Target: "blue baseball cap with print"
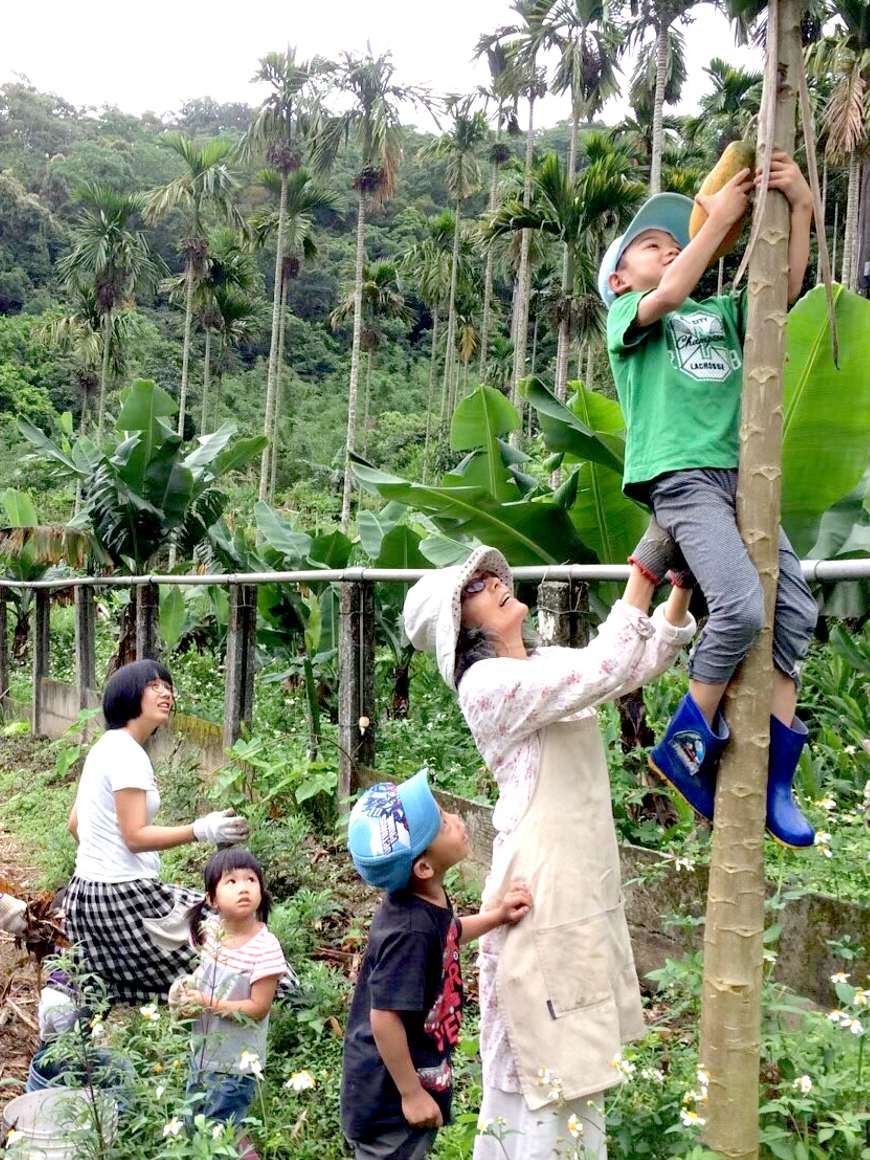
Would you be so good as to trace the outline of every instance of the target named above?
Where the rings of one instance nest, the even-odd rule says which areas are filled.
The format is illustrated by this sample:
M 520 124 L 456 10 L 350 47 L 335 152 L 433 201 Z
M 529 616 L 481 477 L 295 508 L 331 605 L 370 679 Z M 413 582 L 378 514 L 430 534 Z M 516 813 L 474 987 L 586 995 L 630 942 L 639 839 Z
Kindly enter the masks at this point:
M 441 812 L 428 784 L 427 770 L 423 769 L 403 783 L 380 782 L 367 789 L 354 806 L 349 819 L 348 845 L 354 865 L 364 880 L 375 888 L 390 891 L 408 886 L 414 861 L 422 855 L 436 837 L 441 827 Z
M 625 250 L 635 238 L 645 231 L 653 229 L 663 230 L 675 238 L 682 248 L 689 242 L 688 225 L 694 204 L 693 199 L 677 193 L 661 193 L 649 198 L 641 207 L 623 234 L 615 239 L 608 248 L 600 265 L 597 284 L 600 297 L 609 308 L 616 296 L 608 283 L 610 275 L 614 273 Z

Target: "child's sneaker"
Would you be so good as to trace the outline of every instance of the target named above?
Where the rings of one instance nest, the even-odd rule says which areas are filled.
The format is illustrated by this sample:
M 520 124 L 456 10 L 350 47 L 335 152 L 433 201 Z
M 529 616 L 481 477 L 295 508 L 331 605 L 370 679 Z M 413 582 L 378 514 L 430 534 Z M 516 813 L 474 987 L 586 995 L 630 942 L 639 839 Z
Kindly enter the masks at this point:
M 712 820 L 715 800 L 716 772 L 721 753 L 730 736 L 730 732 L 722 714 L 717 712 L 712 730 L 691 696 L 686 693 L 667 728 L 665 736 L 650 752 L 648 762 L 651 769 L 670 784 L 693 809 L 708 820 Z

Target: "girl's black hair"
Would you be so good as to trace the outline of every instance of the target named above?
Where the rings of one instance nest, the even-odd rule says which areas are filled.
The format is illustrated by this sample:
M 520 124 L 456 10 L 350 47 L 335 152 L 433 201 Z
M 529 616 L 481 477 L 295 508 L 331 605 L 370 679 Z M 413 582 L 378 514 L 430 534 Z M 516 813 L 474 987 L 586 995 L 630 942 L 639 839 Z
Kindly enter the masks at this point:
M 258 919 L 263 923 L 267 923 L 272 904 L 272 897 L 266 886 L 261 865 L 248 850 L 238 846 L 232 846 L 215 853 L 208 861 L 203 872 L 206 897 L 189 911 L 189 917 L 192 939 L 195 945 L 201 945 L 204 939 L 202 927 L 206 916 L 206 912 L 214 909 L 214 902 L 218 885 L 225 874 L 234 870 L 245 869 L 253 871 L 257 877 L 261 893 L 261 900 L 257 912 Z
M 113 674 L 105 686 L 102 699 L 102 709 L 107 728 L 111 730 L 123 728 L 128 722 L 140 716 L 142 709 L 142 696 L 146 686 L 153 680 L 160 679 L 174 689 L 170 673 L 161 663 L 151 659 L 143 659 L 124 665 Z

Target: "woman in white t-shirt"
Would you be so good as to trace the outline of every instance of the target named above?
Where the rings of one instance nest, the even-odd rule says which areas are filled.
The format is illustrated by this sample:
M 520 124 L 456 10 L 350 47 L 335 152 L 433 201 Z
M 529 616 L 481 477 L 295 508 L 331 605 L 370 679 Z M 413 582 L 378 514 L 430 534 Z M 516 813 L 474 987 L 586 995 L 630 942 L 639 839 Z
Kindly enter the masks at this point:
M 195 841 L 232 843 L 247 838 L 248 823 L 230 810 L 213 812 L 185 825 L 163 826 L 153 824 L 160 805 L 160 796 L 144 743 L 170 716 L 174 699 L 173 681 L 166 667 L 153 660 L 140 660 L 119 668 L 105 685 L 102 706 L 107 729 L 87 755 L 68 825 L 78 845 L 75 872 L 63 901 L 69 936 L 81 951 L 84 968 L 102 978 L 111 1001 L 137 1003 L 165 993 L 179 973 L 191 968 L 192 954 L 182 933 L 186 914 L 202 897 L 199 893 L 160 881 L 159 851 Z

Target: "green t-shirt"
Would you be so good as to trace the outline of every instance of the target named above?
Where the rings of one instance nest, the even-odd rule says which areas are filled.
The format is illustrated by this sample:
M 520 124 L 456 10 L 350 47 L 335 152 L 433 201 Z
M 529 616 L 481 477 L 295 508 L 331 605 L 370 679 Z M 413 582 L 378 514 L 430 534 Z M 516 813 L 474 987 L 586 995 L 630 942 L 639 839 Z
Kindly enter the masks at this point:
M 691 468 L 736 468 L 738 463 L 739 421 L 742 381 L 742 347 L 745 330 L 746 291 L 740 297 L 714 296 L 698 302 L 688 297 L 681 306 L 647 327 L 637 327 L 635 321 L 642 292 L 629 292 L 614 300 L 607 317 L 608 353 L 626 424 L 627 438 L 623 486 L 625 493 L 648 504 L 648 483 L 665 472 Z

